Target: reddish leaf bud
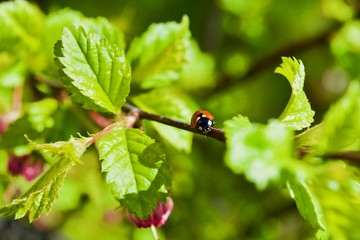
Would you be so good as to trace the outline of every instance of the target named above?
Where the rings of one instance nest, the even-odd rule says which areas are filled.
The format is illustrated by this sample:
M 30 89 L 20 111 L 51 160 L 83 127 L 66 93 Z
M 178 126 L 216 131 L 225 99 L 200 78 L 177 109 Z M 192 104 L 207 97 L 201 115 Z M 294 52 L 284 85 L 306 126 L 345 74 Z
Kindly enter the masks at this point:
M 9 156 L 8 163 L 8 171 L 13 175 L 21 175 L 28 181 L 30 181 L 37 177 L 42 171 L 42 163 L 38 161 L 32 161 L 28 159 L 30 159 L 30 155 L 18 156 L 12 154 Z
M 136 215 L 132 214 L 128 216 L 128 220 L 132 222 L 139 228 L 147 228 L 152 226 L 159 227 L 163 226 L 167 220 L 173 209 L 174 205 L 173 201 L 169 196 L 165 204 L 159 202 L 157 205 L 157 209 L 154 209 L 151 214 L 146 218 L 148 219 L 141 219 L 136 216 Z
M 28 181 L 32 181 L 34 179 L 38 176 L 39 176 L 42 171 L 42 163 L 38 161 L 36 162 L 32 162 L 26 161 L 28 162 L 25 162 L 22 170 L 22 174 L 24 178 Z
M 18 175 L 22 173 L 22 171 L 24 163 L 28 161 L 29 157 L 29 155 L 20 156 L 16 156 L 12 154 L 11 154 L 8 159 L 8 171 L 13 175 Z

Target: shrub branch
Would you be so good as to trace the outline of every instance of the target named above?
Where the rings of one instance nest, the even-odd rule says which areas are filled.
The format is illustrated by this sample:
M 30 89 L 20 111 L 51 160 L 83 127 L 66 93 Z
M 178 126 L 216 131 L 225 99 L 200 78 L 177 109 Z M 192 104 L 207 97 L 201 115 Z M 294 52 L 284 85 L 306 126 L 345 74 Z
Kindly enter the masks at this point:
M 136 115 L 139 119 L 145 119 L 154 121 L 162 123 L 171 126 L 184 130 L 199 134 L 202 134 L 196 129 L 192 128 L 190 124 L 177 120 L 162 116 L 146 112 L 138 108 L 131 104 L 127 103 L 126 102 L 122 108 L 123 111 L 132 115 Z M 210 137 L 215 139 L 221 142 L 225 143 L 225 136 L 223 130 L 218 128 L 212 128 L 214 129 L 205 136 Z
M 194 128 L 192 128 L 190 124 L 177 120 L 159 115 L 146 112 L 135 106 L 129 103 L 125 103 L 122 109 L 124 112 L 136 117 L 138 119 L 145 119 L 158 122 L 184 130 L 199 134 L 202 134 Z M 360 165 L 360 152 L 356 151 L 349 151 L 347 152 L 342 152 L 327 154 L 319 157 L 329 160 L 341 159 L 347 161 L 352 164 Z M 216 128 L 212 128 L 214 129 L 205 136 L 216 139 L 224 144 L 226 140 L 225 135 L 222 129 Z M 302 147 L 297 150 L 301 159 L 310 153 L 310 149 Z

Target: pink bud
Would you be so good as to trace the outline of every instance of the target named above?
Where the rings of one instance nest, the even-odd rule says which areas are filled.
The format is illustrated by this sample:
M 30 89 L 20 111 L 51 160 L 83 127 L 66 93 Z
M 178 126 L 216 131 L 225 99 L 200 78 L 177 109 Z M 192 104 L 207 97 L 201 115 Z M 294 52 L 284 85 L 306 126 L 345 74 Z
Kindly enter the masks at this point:
M 31 181 L 37 177 L 42 171 L 42 163 L 38 161 L 36 162 L 32 162 L 27 161 L 24 165 L 22 170 L 22 174 L 24 178 L 28 181 Z
M 39 161 L 34 161 L 30 160 L 30 155 L 18 156 L 12 154 L 9 156 L 8 163 L 8 171 L 13 175 L 21 175 L 28 181 L 30 181 L 37 177 L 42 171 L 42 163 Z
M 159 202 L 157 205 L 157 209 L 153 209 L 152 213 L 146 218 L 148 219 L 141 219 L 136 216 L 137 215 L 131 214 L 128 216 L 128 220 L 132 222 L 139 228 L 147 228 L 152 226 L 159 227 L 163 226 L 167 220 L 173 209 L 174 205 L 173 201 L 169 196 L 165 204 Z
M 20 156 L 16 156 L 12 154 L 11 154 L 8 159 L 8 170 L 11 174 L 16 175 L 18 175 L 22 173 L 23 165 L 24 167 L 25 162 L 27 162 L 29 158 L 29 155 Z

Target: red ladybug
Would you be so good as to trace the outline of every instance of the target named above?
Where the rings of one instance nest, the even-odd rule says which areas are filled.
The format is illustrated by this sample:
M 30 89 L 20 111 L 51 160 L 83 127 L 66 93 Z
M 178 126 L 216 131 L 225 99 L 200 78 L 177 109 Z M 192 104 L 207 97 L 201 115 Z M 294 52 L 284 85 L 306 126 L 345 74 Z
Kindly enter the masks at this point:
M 196 129 L 203 134 L 206 134 L 210 132 L 215 124 L 214 117 L 211 113 L 205 110 L 198 110 L 192 115 L 191 122 L 191 127 Z

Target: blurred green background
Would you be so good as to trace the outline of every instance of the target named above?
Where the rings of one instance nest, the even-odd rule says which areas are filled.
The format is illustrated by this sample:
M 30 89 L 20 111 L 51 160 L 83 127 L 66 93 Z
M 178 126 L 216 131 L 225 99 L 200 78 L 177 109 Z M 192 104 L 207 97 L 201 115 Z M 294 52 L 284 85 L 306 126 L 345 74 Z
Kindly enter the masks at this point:
M 46 13 L 67 7 L 80 11 L 87 17 L 105 16 L 124 32 L 127 42 L 139 35 L 153 22 L 180 21 L 184 13 L 189 16 L 192 35 L 205 55 L 196 66 L 206 68 L 207 75 L 192 76 L 192 71 L 188 73 L 188 93 L 203 108 L 215 114 L 217 127 L 222 127 L 222 122 L 240 113 L 252 121 L 266 123 L 268 119 L 278 117 L 286 105 L 292 91 L 285 78 L 272 72 L 281 62 L 281 56 L 293 56 L 303 61 L 306 73 L 305 90 L 316 113 L 314 122 L 319 122 L 331 103 L 340 97 L 345 91 L 349 81 L 359 79 L 360 71 L 360 25 L 359 16 L 360 2 L 356 0 L 305 0 L 299 1 L 277 0 L 224 0 L 212 1 L 166 0 L 98 1 L 43 0 L 34 2 Z M 171 167 L 173 182 L 171 193 L 176 206 L 166 225 L 159 230 L 160 239 L 193 239 L 220 240 L 224 239 L 314 239 L 315 231 L 302 219 L 285 188 L 274 188 L 260 192 L 241 176 L 233 174 L 223 163 L 224 146 L 213 139 L 195 136 L 192 154 L 184 154 L 167 147 L 167 156 Z M 22 239 L 132 239 L 140 240 L 153 239 L 150 229 L 137 229 L 125 220 L 122 211 L 115 208 L 116 204 L 101 178 L 95 151 L 87 153 L 87 167 L 78 166 L 70 174 L 51 213 L 35 223 L 35 228 L 44 233 L 32 238 L 28 236 Z M 6 223 L 14 229 L 28 229 L 20 223 Z M 11 239 L 9 235 L 3 235 L 0 239 Z

